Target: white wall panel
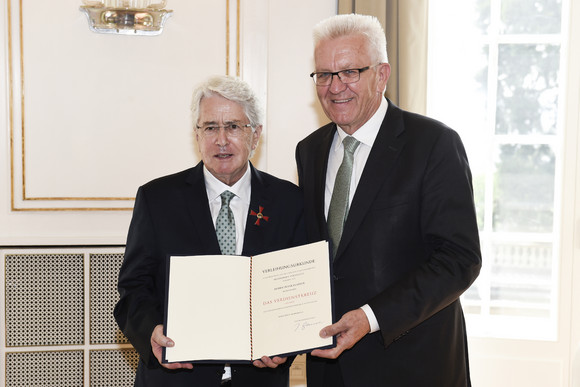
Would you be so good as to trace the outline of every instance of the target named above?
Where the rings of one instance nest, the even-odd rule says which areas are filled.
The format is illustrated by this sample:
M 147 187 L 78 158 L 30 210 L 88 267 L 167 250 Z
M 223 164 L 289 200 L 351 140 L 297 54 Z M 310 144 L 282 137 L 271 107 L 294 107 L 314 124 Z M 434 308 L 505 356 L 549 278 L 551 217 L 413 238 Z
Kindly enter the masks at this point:
M 0 119 L 0 245 L 91 244 L 124 244 L 134 196 L 138 186 L 153 178 L 190 167 L 200 159 L 194 149 L 189 110 L 191 89 L 201 80 L 212 74 L 238 74 L 252 84 L 264 101 L 267 117 L 261 147 L 253 161 L 259 168 L 295 182 L 294 147 L 299 140 L 326 121 L 321 114 L 309 74 L 313 66 L 311 30 L 316 22 L 337 12 L 335 1 L 307 2 L 224 0 L 212 2 L 197 0 L 169 0 L 166 8 L 174 11 L 160 36 L 132 36 L 94 33 L 89 30 L 86 17 L 79 9 L 82 0 L 43 2 L 28 0 L 0 0 L 2 56 L 0 64 L 0 99 L 3 113 Z
M 14 208 L 19 209 L 62 208 L 106 208 L 131 207 L 131 199 L 140 184 L 154 177 L 189 167 L 197 160 L 192 150 L 191 126 L 188 113 L 192 86 L 210 74 L 226 74 L 226 2 L 176 1 L 169 3 L 175 14 L 167 21 L 165 31 L 159 36 L 133 36 L 92 33 L 88 28 L 86 17 L 79 9 L 80 1 L 38 2 L 30 0 L 9 0 L 11 4 L 11 62 L 14 118 L 10 129 L 16 144 L 11 160 L 14 171 Z
M 281 176 L 289 180 L 296 181 L 295 150 L 296 143 L 316 129 L 329 121 L 321 109 L 317 98 L 315 85 L 309 75 L 314 70 L 312 29 L 317 22 L 336 13 L 336 2 L 303 2 L 275 1 L 270 3 L 270 18 L 271 22 L 269 36 L 268 81 L 268 166 Z
M 500 356 L 486 358 L 476 358 L 476 362 L 472 361 L 472 381 L 475 385 L 501 387 L 515 386 L 538 387 L 547 387 L 566 386 L 563 380 L 563 364 L 555 361 L 538 359 L 507 358 Z

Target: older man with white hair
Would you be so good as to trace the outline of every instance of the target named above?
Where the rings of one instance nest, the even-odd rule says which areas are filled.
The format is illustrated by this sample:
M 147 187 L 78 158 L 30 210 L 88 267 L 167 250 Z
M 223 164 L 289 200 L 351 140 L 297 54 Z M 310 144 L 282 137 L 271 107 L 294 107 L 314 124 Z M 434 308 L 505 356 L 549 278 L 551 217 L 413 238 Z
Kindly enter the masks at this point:
M 309 241 L 329 239 L 333 249 L 336 323 L 322 329 L 321 337 L 337 336 L 337 348 L 313 351 L 307 362 L 308 387 L 372 387 L 376 386 L 443 387 L 464 387 L 470 385 L 465 324 L 459 297 L 478 276 L 481 259 L 470 172 L 466 154 L 458 134 L 441 123 L 400 109 L 383 96 L 390 73 L 384 31 L 376 18 L 355 14 L 336 16 L 321 22 L 315 29 L 315 71 L 311 73 L 322 108 L 332 122 L 315 131 L 297 145 L 296 154 L 299 182 L 305 194 L 305 219 Z
M 139 188 L 128 236 L 125 255 L 118 282 L 120 298 L 114 312 L 117 324 L 140 354 L 135 386 L 198 386 L 287 387 L 289 382 L 289 370 L 291 359 L 264 356 L 252 364 L 197 364 L 183 363 L 161 364 L 162 349 L 177 344 L 163 334 L 163 317 L 166 283 L 166 257 L 173 255 L 216 255 L 223 254 L 251 256 L 303 244 L 305 240 L 302 196 L 296 185 L 255 169 L 249 160 L 258 143 L 262 128 L 262 114 L 259 103 L 248 84 L 234 77 L 212 77 L 194 91 L 192 107 L 195 136 L 202 161 L 193 168 L 154 180 Z M 192 309 L 199 319 L 207 318 L 203 311 L 195 308 L 196 299 L 204 294 L 191 294 Z M 227 342 L 229 332 L 219 332 L 215 338 L 216 342 Z M 256 213 L 262 214 L 267 221 L 257 222 Z

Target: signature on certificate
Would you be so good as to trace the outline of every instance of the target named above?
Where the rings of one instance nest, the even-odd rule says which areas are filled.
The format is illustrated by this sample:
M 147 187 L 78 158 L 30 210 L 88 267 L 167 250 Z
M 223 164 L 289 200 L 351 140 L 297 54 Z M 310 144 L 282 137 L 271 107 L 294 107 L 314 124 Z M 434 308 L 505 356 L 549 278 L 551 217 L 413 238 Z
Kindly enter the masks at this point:
M 293 331 L 301 331 L 306 329 L 310 327 L 320 325 L 320 321 L 314 322 L 304 321 L 300 321 L 302 322 L 297 322 L 295 326 L 295 330 Z

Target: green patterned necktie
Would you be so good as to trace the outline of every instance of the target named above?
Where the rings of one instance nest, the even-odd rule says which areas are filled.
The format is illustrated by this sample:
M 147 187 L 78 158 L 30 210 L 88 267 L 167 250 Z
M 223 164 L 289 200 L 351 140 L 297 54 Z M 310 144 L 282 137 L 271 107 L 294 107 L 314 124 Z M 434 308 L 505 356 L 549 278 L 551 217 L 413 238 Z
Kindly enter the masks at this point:
M 229 205 L 231 200 L 236 195 L 231 192 L 226 190 L 221 195 L 221 206 L 216 223 L 216 232 L 221 252 L 224 255 L 235 255 L 236 249 L 236 245 L 235 222 L 232 210 Z
M 330 204 L 327 222 L 330 240 L 333 247 L 333 260 L 336 255 L 337 250 L 341 239 L 343 228 L 349 209 L 349 198 L 350 186 L 353 164 L 354 153 L 360 143 L 353 136 L 348 136 L 343 139 L 344 153 L 342 162 L 337 173 Z

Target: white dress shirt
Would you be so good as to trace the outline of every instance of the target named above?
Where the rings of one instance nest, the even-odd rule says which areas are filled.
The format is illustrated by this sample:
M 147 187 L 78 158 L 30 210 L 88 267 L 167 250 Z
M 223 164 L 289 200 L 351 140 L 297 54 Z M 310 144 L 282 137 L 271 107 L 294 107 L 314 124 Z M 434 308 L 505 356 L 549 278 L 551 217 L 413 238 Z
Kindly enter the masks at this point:
M 250 172 L 249 162 L 246 171 L 242 177 L 231 187 L 219 180 L 208 171 L 204 164 L 203 169 L 207 195 L 214 228 L 216 227 L 217 218 L 221 207 L 221 193 L 227 190 L 236 195 L 230 200 L 230 208 L 234 216 L 236 235 L 236 247 L 235 254 L 240 256 L 242 252 L 246 222 L 250 204 L 251 194 L 251 170 Z M 231 378 L 231 369 L 228 363 L 224 368 L 224 373 L 221 379 L 226 380 Z
M 235 194 L 230 203 L 230 207 L 234 216 L 236 233 L 236 255 L 241 255 L 243 246 L 247 216 L 249 210 L 251 195 L 251 174 L 249 164 L 245 173 L 233 186 L 229 186 L 219 180 L 214 176 L 204 167 L 204 175 L 209 205 L 213 223 L 215 228 L 217 219 L 221 206 L 221 193 L 227 190 Z
M 350 206 L 371 150 L 387 111 L 388 105 L 387 100 L 383 97 L 379 108 L 371 118 L 353 134 L 353 137 L 360 142 L 354 154 L 353 169 L 349 194 L 349 206 Z M 327 218 L 334 185 L 337 173 L 343 158 L 344 148 L 342 141 L 348 134 L 342 128 L 338 127 L 331 146 L 328 162 L 325 187 L 325 215 Z M 361 307 L 367 316 L 371 328 L 371 332 L 377 332 L 380 328 L 378 322 L 372 310 L 368 304 Z

